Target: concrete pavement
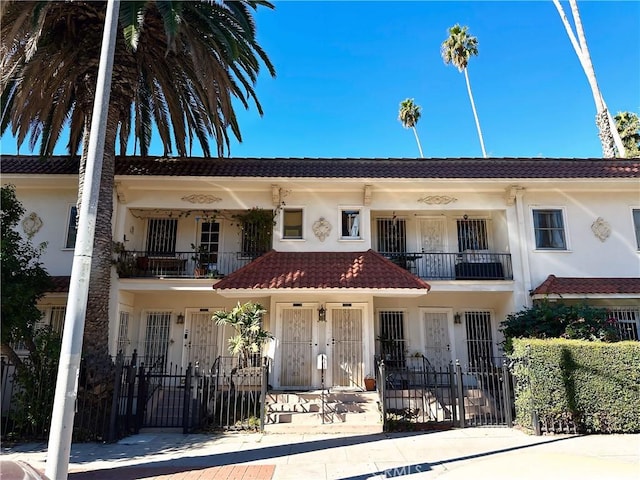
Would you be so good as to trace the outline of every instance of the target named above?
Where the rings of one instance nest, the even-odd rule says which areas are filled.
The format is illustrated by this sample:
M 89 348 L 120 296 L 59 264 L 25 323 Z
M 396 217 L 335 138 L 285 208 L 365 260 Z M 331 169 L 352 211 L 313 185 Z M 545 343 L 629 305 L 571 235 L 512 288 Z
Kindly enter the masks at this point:
M 256 433 L 194 434 L 145 433 L 126 438 L 115 444 L 73 444 L 68 477 L 73 480 L 117 479 L 122 480 L 148 478 L 177 480 L 190 479 L 298 480 L 375 480 L 387 478 L 466 480 L 490 478 L 494 480 L 507 479 L 610 479 L 640 479 L 640 435 L 595 435 L 589 436 L 561 435 L 541 437 L 529 436 L 515 429 L 484 427 L 432 432 L 380 434 L 260 434 Z M 2 449 L 2 460 L 23 460 L 41 472 L 45 469 L 46 444 L 30 444 Z

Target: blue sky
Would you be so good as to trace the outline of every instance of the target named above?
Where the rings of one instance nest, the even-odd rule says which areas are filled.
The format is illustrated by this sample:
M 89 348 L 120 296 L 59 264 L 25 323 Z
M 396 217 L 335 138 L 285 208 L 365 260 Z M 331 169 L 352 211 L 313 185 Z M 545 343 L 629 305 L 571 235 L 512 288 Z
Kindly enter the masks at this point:
M 412 131 L 404 129 L 397 118 L 399 102 L 410 97 L 423 109 L 417 128 L 426 157 L 480 157 L 481 152 L 463 74 L 443 63 L 439 48 L 452 24 L 468 25 L 470 33 L 478 38 L 480 56 L 470 59 L 469 74 L 488 155 L 496 157 L 601 157 L 601 150 L 594 119 L 596 112 L 591 90 L 552 1 L 511 1 L 436 2 L 430 1 L 275 1 L 275 10 L 260 9 L 256 17 L 259 40 L 277 68 L 277 78 L 261 75 L 256 88 L 265 112 L 261 118 L 254 109 L 238 111 L 243 143 L 232 142 L 231 157 L 415 157 L 419 155 Z M 578 4 L 598 82 L 610 110 L 640 112 L 640 1 L 582 1 Z M 15 141 L 2 138 L 2 153 L 16 153 Z M 19 153 L 28 153 L 26 141 Z M 151 154 L 163 153 L 156 145 Z M 568 2 L 562 3 L 570 18 Z M 58 151 L 64 153 L 64 140 Z

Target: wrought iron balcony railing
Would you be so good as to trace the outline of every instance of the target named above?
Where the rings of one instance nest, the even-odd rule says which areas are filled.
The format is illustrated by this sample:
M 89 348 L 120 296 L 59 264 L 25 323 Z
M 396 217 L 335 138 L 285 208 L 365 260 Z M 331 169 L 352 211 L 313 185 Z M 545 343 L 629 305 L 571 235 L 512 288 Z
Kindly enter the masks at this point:
M 425 280 L 513 280 L 511 254 L 482 252 L 444 253 L 401 252 L 378 252 L 390 260 Z
M 114 260 L 115 267 L 120 278 L 220 278 L 237 270 L 261 255 L 261 253 L 238 252 L 196 253 L 192 251 L 164 253 L 142 251 L 122 251 Z

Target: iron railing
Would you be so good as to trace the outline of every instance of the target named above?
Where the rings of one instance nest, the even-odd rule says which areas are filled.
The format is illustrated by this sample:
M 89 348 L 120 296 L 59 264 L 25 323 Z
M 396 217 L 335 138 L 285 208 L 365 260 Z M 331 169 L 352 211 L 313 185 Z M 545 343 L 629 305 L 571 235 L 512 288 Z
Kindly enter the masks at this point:
M 178 251 L 167 254 L 160 254 L 143 251 L 127 251 L 118 254 L 114 261 L 117 272 L 120 278 L 142 278 L 146 277 L 155 278 L 221 278 L 239 269 L 259 257 L 262 253 L 234 252 L 200 253 Z
M 403 268 L 426 280 L 513 280 L 511 255 L 506 253 L 473 252 L 453 253 L 397 252 L 378 252 Z
M 409 424 L 418 424 L 424 428 L 448 426 L 455 427 L 490 425 L 501 425 L 512 426 L 514 414 L 513 385 L 511 375 L 505 363 L 491 359 L 481 362 L 472 370 L 463 369 L 460 364 L 451 364 L 446 368 L 439 369 L 432 367 L 425 357 L 409 357 L 405 366 L 387 366 L 385 362 L 377 359 L 377 384 L 385 430 L 404 429 Z

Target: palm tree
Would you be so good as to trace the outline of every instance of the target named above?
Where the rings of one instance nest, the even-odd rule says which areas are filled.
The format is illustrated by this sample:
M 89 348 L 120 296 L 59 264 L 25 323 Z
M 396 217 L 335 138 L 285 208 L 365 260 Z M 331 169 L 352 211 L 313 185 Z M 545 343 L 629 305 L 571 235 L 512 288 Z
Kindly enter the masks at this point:
M 607 107 L 601 92 L 598 86 L 593 66 L 591 60 L 576 0 L 569 0 L 571 10 L 576 32 L 575 35 L 567 18 L 563 8 L 559 0 L 552 0 L 558 12 L 590 85 L 596 106 L 596 122 L 602 147 L 604 158 L 615 158 L 616 148 L 620 156 L 625 158 L 625 150 L 617 130 L 615 122 Z
M 468 27 L 457 24 L 448 29 L 449 37 L 441 44 L 441 54 L 445 64 L 452 64 L 457 67 L 460 72 L 464 72 L 468 92 L 482 150 L 483 157 L 487 158 L 484 142 L 470 84 L 467 67 L 470 57 L 478 55 L 478 42 L 476 37 L 467 34 Z
M 415 104 L 413 100 L 408 98 L 400 103 L 399 117 L 398 117 L 404 128 L 412 128 L 415 136 L 421 158 L 424 158 L 422 149 L 418 135 L 415 127 L 421 115 L 421 107 Z
M 154 123 L 166 155 L 174 151 L 181 156 L 190 154 L 194 138 L 200 143 L 205 156 L 210 156 L 209 141 L 214 139 L 219 157 L 229 150 L 228 128 L 239 141 L 241 137 L 232 101 L 235 97 L 247 109 L 251 100 L 261 115 L 263 111 L 253 88 L 262 63 L 275 76 L 274 67 L 256 40 L 252 11 L 261 6 L 274 7 L 266 1 L 180 1 L 166 2 L 148 0 L 122 2 L 120 10 L 120 34 L 116 43 L 94 246 L 84 340 L 84 358 L 100 372 L 108 359 L 108 333 L 112 238 L 111 234 L 114 168 L 117 142 L 124 156 L 131 131 L 142 156 L 147 154 Z M 74 2 L 4 1 L 0 7 L 1 39 L 0 79 L 1 101 L 0 135 L 10 126 L 19 146 L 28 136 L 31 149 L 38 144 L 41 156 L 50 156 L 65 126 L 69 129 L 68 150 L 74 156 L 82 145 L 79 181 L 79 200 L 84 186 L 84 172 L 106 6 L 105 2 Z
M 616 124 L 617 130 L 620 136 L 626 152 L 626 157 L 631 157 L 635 158 L 640 157 L 640 119 L 635 113 L 629 112 L 620 112 L 614 117 Z

